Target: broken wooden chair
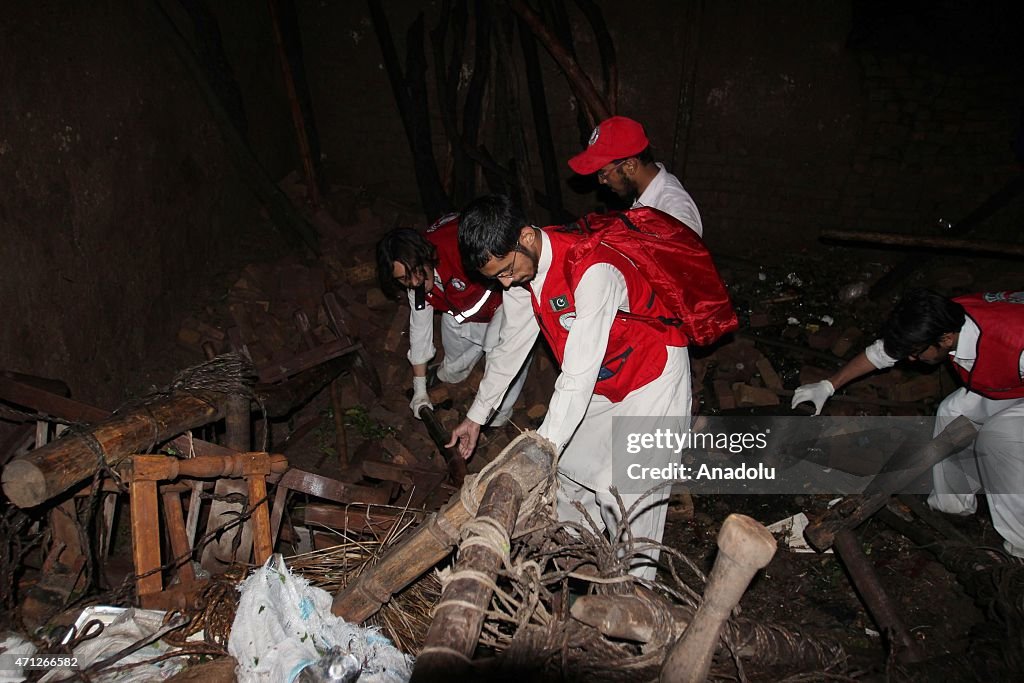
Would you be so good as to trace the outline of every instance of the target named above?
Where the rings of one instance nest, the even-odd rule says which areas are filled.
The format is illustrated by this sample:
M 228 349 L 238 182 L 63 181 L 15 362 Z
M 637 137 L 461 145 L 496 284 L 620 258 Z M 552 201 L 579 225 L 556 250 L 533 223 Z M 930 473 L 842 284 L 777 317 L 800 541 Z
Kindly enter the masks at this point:
M 193 551 L 186 534 L 180 494 L 191 489 L 188 485 L 157 485 L 163 481 L 172 481 L 179 478 L 245 478 L 253 531 L 252 551 L 256 564 L 262 564 L 272 555 L 272 547 L 266 481 L 269 475 L 287 470 L 287 460 L 281 455 L 253 452 L 222 456 L 198 456 L 187 460 L 158 455 L 131 455 L 121 468 L 122 476 L 129 486 L 133 553 L 138 595 L 141 606 L 148 608 L 168 608 L 182 594 L 193 588 L 196 578 L 191 564 Z M 165 524 L 173 556 L 170 564 L 177 570 L 178 586 L 174 591 L 163 591 L 158 493 L 163 502 Z

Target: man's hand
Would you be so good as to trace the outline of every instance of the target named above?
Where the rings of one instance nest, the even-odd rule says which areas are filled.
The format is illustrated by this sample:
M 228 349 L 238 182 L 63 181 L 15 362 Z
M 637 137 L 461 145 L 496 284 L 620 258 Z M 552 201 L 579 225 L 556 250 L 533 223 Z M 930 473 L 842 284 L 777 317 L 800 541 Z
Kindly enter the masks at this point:
M 426 384 L 426 377 L 421 377 L 413 376 L 413 396 L 409 406 L 416 418 L 420 420 L 419 412 L 421 408 L 425 406 L 433 408 L 427 393 Z
M 810 402 L 814 404 L 816 409 L 815 415 L 819 415 L 825 402 L 835 393 L 834 385 L 828 380 L 823 380 L 818 382 L 800 386 L 794 393 L 790 408 L 796 408 L 797 405 L 803 402 Z
M 471 456 L 476 446 L 481 429 L 481 425 L 467 418 L 451 432 L 451 441 L 446 445 L 447 449 L 458 445 L 458 452 L 461 457 L 468 460 Z

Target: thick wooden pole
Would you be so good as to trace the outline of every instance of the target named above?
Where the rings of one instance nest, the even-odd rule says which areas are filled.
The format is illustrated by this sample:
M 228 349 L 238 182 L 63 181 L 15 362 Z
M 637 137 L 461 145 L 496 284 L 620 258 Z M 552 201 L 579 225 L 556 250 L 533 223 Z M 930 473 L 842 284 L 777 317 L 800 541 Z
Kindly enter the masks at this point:
M 291 112 L 307 187 L 307 200 L 314 207 L 319 207 L 321 203 L 319 180 L 313 158 L 307 126 L 300 102 L 293 71 L 293 65 L 286 50 L 281 28 L 279 5 L 280 0 L 268 0 L 268 4 L 277 52 L 290 105 Z
M 605 99 L 566 48 L 554 35 L 527 3 L 522 0 L 509 0 L 509 6 L 530 28 L 564 73 L 571 89 L 598 122 L 610 117 L 612 112 Z
M 904 247 L 944 250 L 950 250 L 962 253 L 986 254 L 1011 257 L 1024 257 L 1024 245 L 1016 243 L 992 242 L 936 236 L 913 235 L 876 232 L 841 230 L 823 230 L 818 237 L 824 240 L 829 240 Z
M 358 623 L 373 615 L 393 594 L 407 586 L 447 556 L 459 541 L 461 527 L 472 516 L 463 503 L 458 494 L 441 510 L 435 514 L 383 557 L 380 562 L 362 573 L 350 584 L 336 595 L 331 611 L 351 623 Z M 514 440 L 499 456 L 486 481 L 503 473 L 511 475 L 526 492 L 548 480 L 552 470 L 554 454 L 549 443 L 532 433 L 527 433 Z M 477 482 L 477 486 L 485 486 L 487 482 Z
M 112 417 L 94 426 L 86 433 L 69 436 L 32 451 L 8 464 L 3 470 L 2 481 L 3 490 L 12 503 L 22 508 L 36 506 L 65 491 L 95 473 L 102 459 L 109 465 L 114 465 L 128 455 L 138 452 L 190 429 L 213 422 L 221 417 L 228 394 L 206 391 L 194 391 L 174 395 Z
M 519 483 L 510 474 L 500 473 L 489 482 L 475 520 L 481 523 L 480 530 L 468 533 L 462 545 L 452 580 L 444 589 L 426 637 L 424 646 L 417 658 L 411 679 L 413 683 L 438 682 L 464 678 L 480 636 L 487 609 L 493 594 L 492 583 L 507 551 L 508 539 L 515 525 L 525 493 Z M 505 546 L 505 554 L 493 544 L 500 543 Z

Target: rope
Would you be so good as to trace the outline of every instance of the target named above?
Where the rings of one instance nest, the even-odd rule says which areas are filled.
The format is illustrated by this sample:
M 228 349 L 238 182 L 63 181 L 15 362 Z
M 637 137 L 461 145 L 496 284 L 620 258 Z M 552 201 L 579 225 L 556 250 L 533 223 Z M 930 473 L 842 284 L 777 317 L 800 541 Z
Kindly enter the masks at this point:
M 523 441 L 532 441 L 553 451 L 549 442 L 541 437 L 534 431 L 528 431 L 519 435 L 508 444 L 499 456 L 489 463 L 478 473 L 467 477 L 460 491 L 460 501 L 471 516 L 476 517 L 485 488 L 493 476 L 493 472 L 504 464 L 503 454 L 511 452 Z M 542 482 L 528 492 L 521 507 L 513 536 L 517 538 L 520 534 L 520 526 L 531 520 L 537 515 L 542 513 L 549 519 L 554 518 L 555 500 L 554 492 L 557 473 L 557 459 L 552 464 L 550 478 Z

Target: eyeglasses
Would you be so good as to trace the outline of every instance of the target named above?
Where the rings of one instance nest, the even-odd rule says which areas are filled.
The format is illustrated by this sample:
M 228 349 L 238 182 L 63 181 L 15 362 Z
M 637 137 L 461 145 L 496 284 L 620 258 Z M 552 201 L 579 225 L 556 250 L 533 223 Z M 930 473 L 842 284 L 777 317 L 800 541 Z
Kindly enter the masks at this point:
M 598 171 L 597 176 L 598 182 L 607 182 L 609 174 L 618 168 L 628 160 L 628 159 L 623 159 L 614 164 L 611 168 Z
M 513 250 L 513 257 L 509 267 L 493 275 L 488 279 L 499 280 L 508 278 L 511 279 L 514 274 L 515 262 L 519 247 L 519 243 L 518 240 Z

